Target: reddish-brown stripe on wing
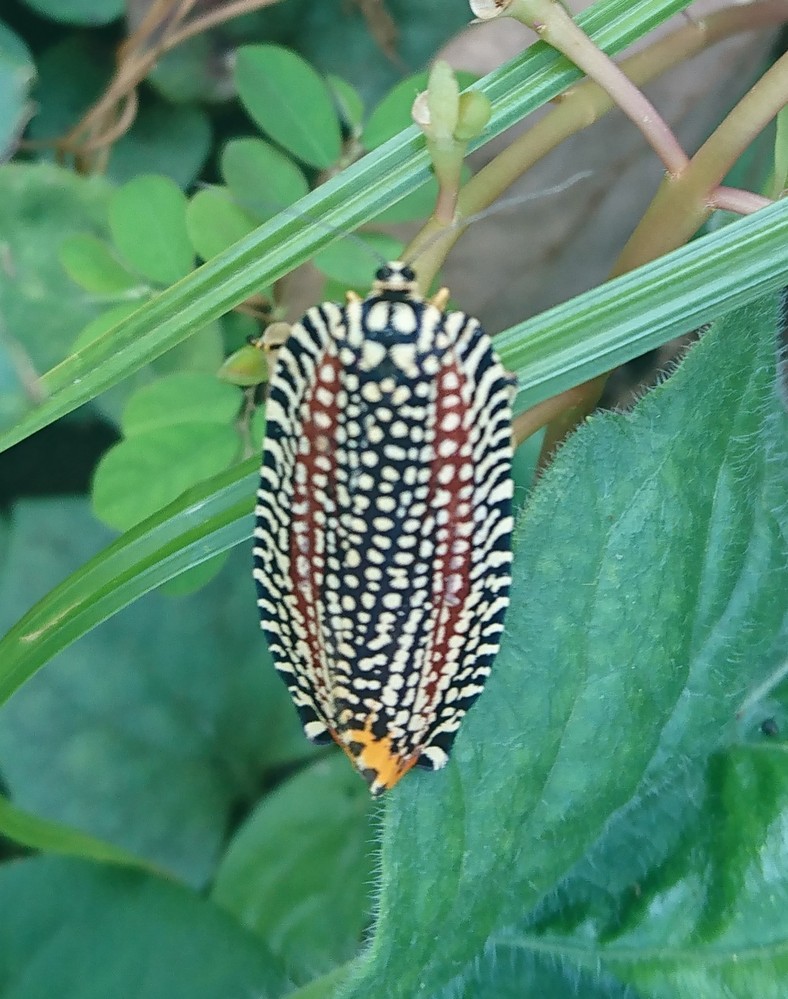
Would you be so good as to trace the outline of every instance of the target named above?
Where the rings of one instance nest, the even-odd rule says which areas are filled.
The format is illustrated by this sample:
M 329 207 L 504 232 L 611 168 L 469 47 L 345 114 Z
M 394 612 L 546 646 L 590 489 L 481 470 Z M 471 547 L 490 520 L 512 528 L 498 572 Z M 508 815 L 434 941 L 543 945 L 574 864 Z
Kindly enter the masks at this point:
M 293 472 L 294 483 L 290 529 L 290 568 L 297 615 L 301 617 L 306 625 L 304 665 L 311 673 L 310 681 L 317 701 L 325 713 L 325 703 L 331 700 L 331 664 L 335 650 L 326 647 L 326 609 L 323 602 L 322 589 L 326 571 L 326 530 L 328 518 L 333 516 L 336 475 L 336 440 L 338 420 L 337 391 L 341 373 L 339 359 L 335 356 L 324 355 L 318 366 L 314 382 L 304 401 L 298 452 Z
M 434 626 L 427 658 L 428 670 L 422 689 L 426 701 L 421 710 L 437 715 L 436 702 L 451 682 L 457 655 L 452 639 L 459 635 L 465 602 L 470 592 L 471 547 L 470 538 L 473 528 L 471 447 L 469 438 L 468 411 L 461 394 L 462 374 L 456 361 L 442 367 L 436 378 L 436 393 L 434 407 L 434 435 L 428 507 L 436 522 L 433 584 Z

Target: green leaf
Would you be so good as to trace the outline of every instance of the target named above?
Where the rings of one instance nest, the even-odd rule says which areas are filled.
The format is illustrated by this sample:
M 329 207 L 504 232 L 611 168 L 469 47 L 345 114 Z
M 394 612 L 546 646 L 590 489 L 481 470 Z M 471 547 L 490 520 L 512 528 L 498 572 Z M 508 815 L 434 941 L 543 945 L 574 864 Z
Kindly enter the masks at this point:
M 764 738 L 773 739 L 777 738 L 784 743 L 788 734 L 788 658 L 774 671 L 765 677 L 763 681 L 750 692 L 740 708 L 737 716 L 743 729 L 742 740 L 746 742 L 756 741 L 759 745 Z
M 204 326 L 190 338 L 177 344 L 168 351 L 152 360 L 151 366 L 159 374 L 177 373 L 183 371 L 200 371 L 214 375 L 223 358 L 222 325 L 220 321 L 213 321 Z
M 372 111 L 363 131 L 362 140 L 364 147 L 368 150 L 375 149 L 412 123 L 411 107 L 418 94 L 426 88 L 429 72 L 425 70 L 412 75 L 401 81 L 380 101 Z
M 266 423 L 264 407 L 261 407 L 256 409 L 250 422 L 250 439 L 256 446 L 257 453 L 261 453 L 262 449 Z
M 788 418 L 775 390 L 777 303 L 773 299 L 734 313 L 704 337 L 669 381 L 643 399 L 630 416 L 610 414 L 593 418 L 566 443 L 534 492 L 517 529 L 513 588 L 504 644 L 484 693 L 463 724 L 449 766 L 439 774 L 410 775 L 388 797 L 383 831 L 380 918 L 365 969 L 342 997 L 376 995 L 384 981 L 390 998 L 436 993 L 480 954 L 490 933 L 525 915 L 585 853 L 620 811 L 661 785 L 678 769 L 698 772 L 722 738 L 749 683 L 782 660 L 787 628 L 784 594 L 788 589 L 788 545 L 779 515 L 788 502 Z
M 235 311 L 224 316 L 221 321 L 224 355 L 239 349 L 244 345 L 248 345 L 249 339 L 258 337 L 260 333 L 260 326 L 251 316 Z
M 323 184 L 294 207 L 280 215 L 158 297 L 113 334 L 44 377 L 47 401 L 0 439 L 0 451 L 93 397 L 292 269 L 342 232 L 347 232 L 394 203 L 429 177 L 425 147 L 414 126 Z M 738 222 L 734 234 L 714 234 L 721 242 L 687 249 L 655 265 L 657 282 L 648 268 L 595 291 L 583 303 L 595 303 L 582 318 L 592 322 L 591 330 L 573 328 L 574 344 L 569 349 L 561 325 L 552 328 L 553 311 L 533 321 L 528 330 L 542 352 L 539 391 L 545 399 L 564 376 L 577 383 L 639 355 L 696 323 L 708 321 L 741 303 L 785 283 L 787 268 L 780 267 L 788 206 L 781 203 Z M 495 102 L 486 142 L 570 85 L 580 72 L 566 67 L 547 46 L 536 45 L 477 85 Z M 688 4 L 683 0 L 603 0 L 577 19 L 602 48 L 613 53 Z M 603 349 L 618 298 L 634 308 L 626 314 L 627 333 L 609 353 Z M 556 336 L 563 349 L 552 353 L 546 345 Z M 582 345 L 587 331 L 593 348 L 587 352 Z M 599 298 L 607 305 L 607 313 L 599 315 Z M 704 275 L 692 271 L 702 259 Z M 725 242 L 741 237 L 742 247 Z M 683 294 L 673 303 L 674 288 Z M 549 333 L 539 344 L 547 324 Z M 545 356 L 551 373 L 546 377 Z M 707 278 L 720 282 L 710 287 Z
M 83 831 L 198 886 L 210 879 L 225 842 L 230 817 L 242 814 L 257 797 L 261 782 L 270 781 L 276 768 L 309 758 L 315 751 L 305 739 L 285 687 L 273 667 L 259 629 L 247 551 L 235 553 L 218 578 L 193 596 L 172 599 L 155 593 L 87 636 L 29 683 L 0 711 L 0 772 L 17 809 Z M 89 516 L 86 502 L 60 499 L 19 505 L 14 513 L 10 546 L 0 587 L 0 630 L 18 618 L 38 597 L 105 543 L 109 534 Z
M 218 381 L 215 377 L 197 372 L 180 372 L 158 379 L 153 383 L 141 389 L 131 398 L 123 415 L 122 427 L 125 437 L 138 436 L 183 423 L 212 423 L 225 426 L 230 424 L 237 414 L 240 406 L 240 394 L 231 387 Z
M 402 248 L 401 242 L 385 234 L 379 233 L 365 233 L 339 240 L 315 255 L 313 262 L 320 271 L 338 283 L 352 288 L 359 287 L 370 287 L 376 270 L 384 263 L 399 258 Z
M 255 938 L 207 901 L 179 886 L 143 873 L 61 858 L 41 857 L 0 867 L 0 893 L 5 900 L 0 921 L 0 990 L 7 999 L 33 999 L 52 995 L 54 982 L 59 999 L 104 999 L 108 996 L 133 996 L 137 999 L 227 999 L 232 996 L 272 999 L 283 994 L 288 984 L 280 965 Z
M 209 188 L 198 191 L 190 200 L 186 210 L 186 228 L 193 247 L 203 260 L 210 259 L 255 229 L 255 220 L 235 202 L 226 190 L 219 188 Z
M 118 324 L 121 323 L 139 308 L 139 302 L 122 302 L 114 305 L 91 320 L 78 334 L 72 345 L 72 349 L 75 353 L 80 351 Z
M 219 573 L 227 561 L 227 553 L 223 552 L 187 570 L 176 577 L 163 584 L 161 592 L 169 597 L 179 597 L 195 593 L 201 589 Z
M 116 246 L 128 263 L 148 279 L 165 285 L 177 281 L 193 269 L 194 255 L 186 227 L 186 198 L 174 182 L 168 178 L 156 175 L 144 175 L 133 179 L 114 192 L 110 202 L 109 213 L 110 230 Z
M 0 704 L 6 701 L 24 682 L 55 655 L 121 609 L 164 582 L 251 537 L 254 497 L 259 475 L 259 460 L 255 457 L 188 491 L 176 502 L 108 546 L 53 589 L 25 614 L 24 607 L 16 607 L 17 622 L 0 642 Z M 9 608 L 7 624 L 15 619 Z
M 577 967 L 569 961 L 563 962 L 550 952 L 542 955 L 536 947 L 532 951 L 505 944 L 489 945 L 462 984 L 460 992 L 453 986 L 436 994 L 436 999 L 521 999 L 525 996 L 549 997 L 555 999 L 646 999 L 646 995 L 618 982 L 610 975 Z
M 384 210 L 374 220 L 376 224 L 388 224 L 426 219 L 435 209 L 439 189 L 436 177 L 430 177 L 427 181 L 396 204 Z
M 221 172 L 237 204 L 260 220 L 267 220 L 308 193 L 307 181 L 299 167 L 283 153 L 270 144 L 260 139 L 242 138 L 229 141 L 221 153 Z
M 554 902 L 545 905 L 538 920 L 518 931 L 502 933 L 496 950 L 499 957 L 510 949 L 527 960 L 530 953 L 545 954 L 573 969 L 598 967 L 647 996 L 681 999 L 703 995 L 779 995 L 772 987 L 784 979 L 788 965 L 788 884 L 784 830 L 788 804 L 788 757 L 785 744 L 736 747 L 711 757 L 701 787 L 684 804 L 662 793 L 640 810 L 647 825 L 631 823 L 628 837 L 595 851 L 593 867 L 586 865 L 563 887 L 560 911 Z M 642 851 L 644 827 L 671 842 L 671 848 L 654 860 Z M 618 860 L 631 857 L 640 852 L 636 883 L 621 884 Z
M 29 100 L 31 86 L 37 73 L 30 53 L 23 41 L 2 22 L 0 22 L 0 91 L 3 95 L 3 101 L 0 107 L 0 160 L 8 158 L 14 150 L 16 143 L 33 111 L 33 107 Z
M 330 93 L 324 81 L 307 62 L 295 53 L 279 46 L 269 45 L 241 46 L 236 55 L 235 76 L 239 97 L 253 120 L 277 142 L 304 163 L 322 169 L 330 167 L 338 160 L 341 150 L 341 135 Z
M 173 348 L 168 352 L 155 360 L 152 365 L 141 369 L 132 377 L 113 387 L 96 400 L 101 411 L 117 424 L 128 400 L 142 385 L 148 384 L 151 378 L 176 373 L 202 372 L 210 375 L 210 383 L 215 382 L 218 366 L 222 363 L 223 355 L 221 332 L 218 323 L 212 323 L 200 330 L 198 334 Z M 79 351 L 117 324 L 121 323 L 138 308 L 138 303 L 123 302 L 97 317 L 81 331 L 73 345 L 74 351 Z M 206 387 L 206 391 L 210 392 L 212 388 Z
M 120 530 L 127 530 L 170 503 L 190 487 L 227 468 L 239 452 L 239 438 L 233 426 L 211 423 L 181 422 L 125 439 L 106 452 L 101 459 L 94 474 L 92 497 L 94 512 L 103 522 Z
M 330 73 L 326 78 L 326 82 L 329 87 L 340 114 L 341 120 L 353 135 L 360 134 L 364 111 L 364 106 L 362 98 L 355 88 L 343 78 Z
M 0 267 L 0 293 L 3 333 L 25 353 L 33 370 L 40 372 L 62 360 L 78 330 L 101 311 L 101 306 L 84 294 L 65 273 L 58 257 L 58 251 L 65 237 L 90 230 L 98 236 L 103 233 L 109 187 L 101 178 L 84 179 L 68 171 L 45 164 L 8 164 L 0 167 L 0 232 L 2 236 L 4 265 Z
M 370 796 L 343 756 L 336 753 L 313 764 L 265 798 L 232 840 L 217 873 L 212 898 L 247 927 L 257 933 L 297 980 L 304 981 L 352 956 L 358 949 L 367 923 L 372 862 L 371 849 Z
M 350 962 L 318 978 L 306 985 L 288 994 L 288 999 L 334 999 L 339 986 L 347 980 L 354 966 L 354 962 Z
M 299 23 L 296 37 L 299 50 L 323 72 L 337 73 L 354 84 L 368 103 L 378 100 L 384 91 L 402 78 L 404 67 L 417 67 L 427 65 L 450 38 L 465 27 L 472 16 L 467 3 L 426 3 L 422 0 L 392 0 L 384 5 L 375 4 L 366 9 L 367 17 L 358 5 L 346 7 L 341 0 L 324 0 L 318 4 L 307 4 Z M 393 29 L 390 33 L 383 19 L 387 13 L 391 15 Z
M 59 254 L 62 265 L 71 278 L 85 290 L 101 295 L 114 296 L 139 288 L 140 282 L 138 278 L 127 270 L 115 257 L 109 244 L 94 236 L 87 234 L 74 234 L 66 239 L 60 247 Z
M 105 25 L 119 18 L 123 12 L 123 0 L 25 0 L 26 5 L 41 15 L 60 23 L 87 26 Z
M 170 106 L 175 105 L 215 104 L 226 101 L 233 94 L 232 71 L 232 57 L 235 46 L 230 43 L 229 26 L 226 21 L 219 29 L 207 30 L 184 40 L 157 60 L 146 78 Z
M 164 174 L 181 188 L 186 188 L 195 180 L 211 151 L 211 128 L 207 113 L 196 107 L 179 107 L 156 101 L 143 101 L 131 130 L 113 144 L 106 173 L 115 183 L 122 184 L 144 173 Z
M 245 344 L 226 358 L 217 374 L 218 378 L 232 385 L 246 387 L 258 385 L 268 380 L 269 374 L 269 368 L 265 350 L 252 344 Z
M 153 377 L 150 365 L 140 369 L 129 378 L 110 388 L 94 399 L 92 403 L 106 419 L 119 426 L 121 415 L 130 396 Z M 72 345 L 72 352 L 78 352 L 118 324 L 124 322 L 139 306 L 139 301 L 124 301 L 111 307 L 87 324 L 78 334 Z M 150 289 L 143 285 L 140 290 L 144 289 L 146 296 Z

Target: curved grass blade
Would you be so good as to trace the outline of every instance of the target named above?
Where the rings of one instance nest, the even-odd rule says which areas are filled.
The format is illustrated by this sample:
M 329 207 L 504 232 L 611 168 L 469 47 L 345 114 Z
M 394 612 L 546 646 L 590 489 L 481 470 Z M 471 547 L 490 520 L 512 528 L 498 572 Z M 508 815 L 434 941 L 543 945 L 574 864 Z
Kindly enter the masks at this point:
M 495 342 L 507 367 L 517 373 L 522 387 L 518 404 L 533 404 L 636 357 L 675 336 L 788 283 L 788 201 L 783 201 L 714 233 L 648 265 L 583 294 L 502 334 Z M 120 538 L 45 596 L 0 642 L 0 703 L 59 651 L 118 610 L 170 578 L 251 536 L 253 499 L 257 483 L 257 459 L 251 459 L 194 488 Z
M 96 861 L 136 867 L 152 871 L 157 870 L 152 864 L 114 845 L 83 832 L 37 816 L 17 808 L 4 796 L 0 795 L 0 834 L 17 843 L 30 848 L 47 852 L 80 857 Z
M 123 322 L 45 374 L 39 384 L 46 398 L 0 437 L 0 452 L 83 404 L 190 336 L 208 323 L 312 256 L 316 251 L 391 206 L 424 181 L 430 173 L 422 135 L 412 126 L 387 142 L 137 310 Z M 474 85 L 493 100 L 493 116 L 480 146 L 560 93 L 581 74 L 547 45 L 540 43 Z M 577 19 L 592 38 L 609 53 L 616 53 L 667 18 L 690 4 L 685 0 L 602 0 Z
M 119 610 L 167 580 L 252 536 L 252 512 L 257 479 L 258 460 L 252 459 L 235 466 L 183 494 L 177 500 L 120 537 L 47 594 L 0 641 L 0 703 L 4 702 L 24 681 L 68 645 Z

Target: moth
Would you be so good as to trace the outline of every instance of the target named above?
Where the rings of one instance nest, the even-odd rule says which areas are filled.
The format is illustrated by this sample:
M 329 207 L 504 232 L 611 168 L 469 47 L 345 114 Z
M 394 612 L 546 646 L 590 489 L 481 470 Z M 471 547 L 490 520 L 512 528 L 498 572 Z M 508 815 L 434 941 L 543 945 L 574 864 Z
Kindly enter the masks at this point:
M 339 744 L 375 795 L 392 787 L 412 766 L 443 768 L 464 715 L 480 694 L 499 648 L 510 589 L 512 517 L 512 382 L 478 321 L 460 311 L 445 311 L 447 291 L 425 300 L 410 266 L 396 260 L 380 268 L 366 298 L 350 295 L 345 306 L 327 302 L 314 307 L 295 325 L 278 353 L 269 388 L 266 432 L 256 509 L 254 569 L 261 623 L 276 667 L 286 682 L 308 739 Z

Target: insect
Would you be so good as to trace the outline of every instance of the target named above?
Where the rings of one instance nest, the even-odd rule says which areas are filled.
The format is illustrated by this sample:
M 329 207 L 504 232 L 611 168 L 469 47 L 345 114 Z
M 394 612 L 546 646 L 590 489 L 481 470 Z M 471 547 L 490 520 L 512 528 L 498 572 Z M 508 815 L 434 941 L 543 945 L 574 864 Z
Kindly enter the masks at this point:
M 376 795 L 393 786 L 412 766 L 443 767 L 463 716 L 481 692 L 499 646 L 510 589 L 512 514 L 511 377 L 503 368 L 479 322 L 461 312 L 445 312 L 446 290 L 429 302 L 419 293 L 413 269 L 398 261 L 379 268 L 372 289 L 364 299 L 350 294 L 346 306 L 326 302 L 307 311 L 279 351 L 269 390 L 266 432 L 256 514 L 254 569 L 262 625 L 274 662 L 288 687 L 308 738 L 316 742 L 336 741 Z

